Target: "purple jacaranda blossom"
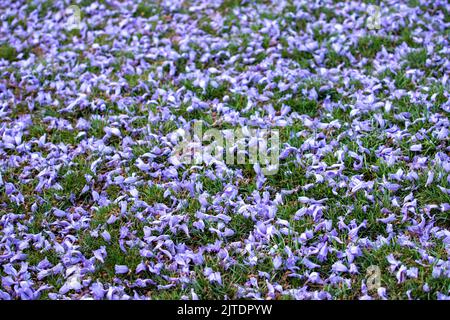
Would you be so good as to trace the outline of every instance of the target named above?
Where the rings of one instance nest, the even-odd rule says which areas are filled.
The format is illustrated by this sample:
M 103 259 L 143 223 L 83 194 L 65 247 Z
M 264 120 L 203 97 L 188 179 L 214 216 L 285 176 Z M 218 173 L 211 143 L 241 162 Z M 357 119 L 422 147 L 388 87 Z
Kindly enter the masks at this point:
M 103 263 L 104 263 L 104 259 L 105 259 L 107 255 L 106 248 L 105 246 L 102 246 L 98 249 L 93 251 L 93 253 L 96 259 Z
M 219 283 L 217 284 L 222 285 L 222 279 L 220 273 L 221 272 L 214 272 L 211 268 L 207 267 L 206 267 L 203 272 L 206 277 L 207 277 L 209 281 L 213 283 L 214 282 Z
M 392 272 L 397 269 L 397 267 L 401 265 L 401 262 L 395 259 L 394 255 L 393 254 L 389 254 L 386 258 L 387 258 L 387 260 L 391 266 L 390 267 L 391 272 Z
M 97 281 L 90 286 L 90 289 L 94 298 L 100 300 L 98 299 L 102 299 L 105 297 L 106 291 L 103 286 L 103 284 Z
M 53 213 L 56 217 L 63 218 L 67 216 L 67 213 L 62 210 L 55 208 L 53 211 Z
M 440 292 L 437 292 L 437 296 L 436 294 L 437 300 L 450 300 L 450 295 L 446 295 Z
M 406 278 L 407 267 L 403 265 L 401 265 L 396 274 L 397 282 L 400 283 L 404 282 Z
M 408 270 L 406 272 L 407 277 L 412 278 L 417 278 L 418 276 L 418 268 L 416 267 L 411 267 L 413 268 L 408 268 Z
M 11 295 L 4 291 L 0 290 L 0 296 L 2 300 L 11 300 Z
M 111 236 L 110 233 L 106 230 L 102 232 L 101 235 L 104 240 L 108 242 L 112 241 L 111 240 Z
M 320 265 L 314 263 L 307 258 L 306 257 L 302 259 L 302 262 L 308 269 L 312 269 L 320 267 Z
M 425 185 L 426 187 L 430 185 L 433 181 L 435 173 L 433 172 L 435 171 L 429 171 L 427 175 L 427 179 Z
M 281 267 L 282 263 L 282 258 L 280 256 L 276 256 L 273 260 L 273 264 L 275 269 L 279 269 Z
M 420 144 L 415 144 L 414 146 L 413 144 L 410 148 L 411 151 L 421 151 L 422 149 L 422 145 Z
M 192 300 L 199 300 L 199 298 L 197 294 L 195 293 L 194 289 L 191 289 L 191 294 Z
M 401 188 L 401 186 L 399 184 L 387 182 L 388 181 L 384 181 L 381 185 L 382 186 L 386 189 L 390 191 L 396 192 L 397 190 Z
M 79 291 L 82 287 L 82 285 L 80 281 L 81 279 L 80 269 L 78 266 L 75 266 L 71 267 L 66 270 L 67 280 L 61 288 L 60 287 L 59 293 L 61 294 L 65 294 L 69 291 L 72 290 Z
M 332 265 L 332 269 L 334 272 L 338 272 L 338 273 L 342 272 L 346 272 L 348 271 L 348 267 L 347 267 L 341 262 L 339 261 L 337 262 Z
M 112 224 L 118 220 L 118 217 L 114 215 L 112 215 L 108 218 L 107 222 L 108 224 Z
M 377 293 L 380 298 L 380 299 L 385 300 L 389 299 L 388 298 L 387 292 L 386 288 L 382 287 L 380 287 L 377 289 Z
M 443 271 L 441 267 L 437 266 L 435 266 L 434 268 L 433 266 L 432 274 L 433 278 L 439 278 L 441 276 L 442 272 Z
M 309 274 L 308 279 L 311 283 L 316 284 L 322 284 L 323 282 L 323 281 L 320 276 L 319 273 L 315 272 L 313 272 Z
M 127 266 L 123 265 L 115 265 L 115 273 L 118 274 L 124 274 L 128 273 L 129 270 Z

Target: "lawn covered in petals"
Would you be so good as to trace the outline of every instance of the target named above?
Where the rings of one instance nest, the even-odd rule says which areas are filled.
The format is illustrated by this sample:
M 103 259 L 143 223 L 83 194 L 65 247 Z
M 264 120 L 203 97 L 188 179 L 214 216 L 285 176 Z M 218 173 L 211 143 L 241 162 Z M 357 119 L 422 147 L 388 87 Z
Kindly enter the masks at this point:
M 381 1 L 379 27 L 370 26 L 374 1 L 240 0 L 66 1 L 0 0 L 0 299 L 450 299 L 450 148 L 449 144 L 450 6 L 446 0 Z M 241 127 L 279 130 L 281 144 L 278 173 L 265 176 L 257 166 L 216 161 L 191 165 L 170 160 L 175 147 L 172 134 L 179 129 L 189 130 L 196 121 L 203 121 L 205 128 L 230 129 Z M 71 4 L 80 8 L 80 24 L 69 29 L 67 9 Z

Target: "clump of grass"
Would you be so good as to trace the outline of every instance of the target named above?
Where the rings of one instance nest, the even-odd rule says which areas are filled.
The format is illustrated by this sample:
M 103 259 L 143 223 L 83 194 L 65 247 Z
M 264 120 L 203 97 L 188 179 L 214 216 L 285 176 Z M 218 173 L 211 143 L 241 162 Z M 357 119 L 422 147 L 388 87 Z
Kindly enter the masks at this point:
M 425 67 L 426 62 L 427 58 L 427 53 L 426 49 L 419 49 L 421 50 L 416 50 L 411 52 L 406 55 L 406 60 L 409 67 L 415 69 L 424 69 Z
M 241 5 L 241 1 L 239 0 L 223 0 L 221 5 L 219 6 L 218 11 L 222 13 L 224 13 L 230 11 L 231 11 L 235 8 Z
M 308 115 L 312 117 L 316 116 L 318 114 L 319 106 L 318 102 L 313 100 L 309 100 L 304 98 L 299 98 L 297 99 L 293 99 L 286 101 L 286 104 L 291 107 L 292 110 L 302 115 L 304 114 Z
M 398 72 L 394 79 L 394 82 L 397 88 L 402 89 L 409 90 L 413 90 L 415 89 L 415 85 L 413 81 L 403 72 Z
M 305 69 L 310 67 L 313 56 L 310 52 L 305 51 L 301 51 L 295 48 L 291 54 L 289 51 L 285 50 L 282 51 L 282 57 L 285 58 L 290 59 L 298 63 L 301 67 Z
M 17 59 L 17 55 L 18 55 L 17 51 L 15 48 L 8 44 L 2 44 L 4 45 L 0 45 L 0 59 L 4 59 L 10 61 L 14 61 Z
M 149 18 L 157 13 L 157 11 L 155 7 L 149 4 L 143 3 L 139 3 L 139 4 L 134 14 L 135 17 L 141 16 L 139 17 Z
M 382 50 L 383 46 L 388 50 L 394 50 L 394 43 L 388 38 L 380 36 L 369 35 L 359 38 L 357 45 L 353 48 L 352 53 L 355 54 L 360 54 L 364 57 L 371 59 L 375 58 L 378 52 Z
M 325 57 L 325 64 L 327 68 L 335 68 L 342 64 L 346 67 L 347 67 L 351 64 L 350 63 L 349 59 L 345 56 L 337 52 L 330 47 L 327 52 L 326 56 Z

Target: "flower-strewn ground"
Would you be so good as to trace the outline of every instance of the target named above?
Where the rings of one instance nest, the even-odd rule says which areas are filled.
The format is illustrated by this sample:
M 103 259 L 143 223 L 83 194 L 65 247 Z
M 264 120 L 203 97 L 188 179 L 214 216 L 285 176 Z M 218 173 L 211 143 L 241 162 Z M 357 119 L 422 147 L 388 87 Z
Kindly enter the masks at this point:
M 0 11 L 0 299 L 196 299 L 236 298 L 282 299 L 444 299 L 450 296 L 450 152 L 449 139 L 450 7 L 446 0 L 382 1 L 380 30 L 369 30 L 366 22 L 371 1 L 237 1 L 233 0 L 175 1 L 1 1 Z M 183 166 L 168 159 L 174 147 L 171 133 L 178 128 L 188 129 L 196 119 L 213 128 L 275 128 L 280 130 L 282 144 L 278 174 L 264 177 L 250 165 L 204 164 Z M 73 3 L 81 8 L 81 29 L 67 30 L 64 10 Z M 381 288 L 369 290 L 367 269 L 373 265 L 380 270 Z

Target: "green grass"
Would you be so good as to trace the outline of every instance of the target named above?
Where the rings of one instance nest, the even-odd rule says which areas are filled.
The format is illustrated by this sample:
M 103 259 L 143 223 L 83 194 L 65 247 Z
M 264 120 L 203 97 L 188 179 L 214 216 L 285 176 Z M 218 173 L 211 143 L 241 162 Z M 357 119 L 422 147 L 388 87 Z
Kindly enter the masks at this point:
M 421 50 L 416 50 L 411 52 L 406 55 L 406 60 L 408 67 L 415 69 L 424 69 L 427 58 L 427 53 L 426 49 L 419 49 Z
M 158 14 L 159 11 L 158 7 L 153 4 L 149 1 L 145 1 L 140 3 L 139 3 L 135 12 L 134 11 L 134 16 L 137 17 L 149 18 L 157 14 Z
M 352 53 L 355 55 L 360 55 L 366 58 L 371 59 L 375 58 L 377 53 L 384 47 L 390 52 L 395 48 L 395 44 L 387 37 L 368 35 L 359 38 L 356 46 L 352 48 Z
M 289 51 L 285 50 L 282 51 L 282 57 L 285 58 L 290 59 L 298 63 L 301 67 L 305 69 L 309 69 L 311 65 L 313 56 L 310 52 L 305 51 L 301 51 L 295 48 L 291 54 Z
M 349 67 L 350 63 L 349 59 L 345 56 L 336 52 L 336 51 L 330 48 L 328 48 L 325 59 L 325 66 L 328 68 L 335 68 L 341 65 L 344 67 Z
M 339 223 L 366 223 L 358 237 L 373 240 L 390 235 L 385 224 L 379 222 L 385 208 L 395 214 L 394 230 L 421 247 L 417 235 L 407 230 L 411 222 L 402 222 L 400 208 L 394 206 L 391 199 L 396 196 L 400 202 L 412 192 L 417 202 L 417 211 L 431 204 L 450 203 L 450 197 L 439 189 L 437 185 L 447 186 L 447 172 L 430 161 L 446 151 L 449 139 L 441 141 L 427 133 L 436 126 L 436 119 L 448 116 L 441 106 L 448 101 L 448 85 L 441 84 L 442 67 L 435 63 L 425 48 L 414 40 L 418 26 L 423 29 L 422 22 L 406 20 L 406 24 L 385 32 L 365 32 L 353 42 L 345 42 L 340 53 L 334 50 L 332 44 L 354 32 L 346 29 L 344 36 L 315 23 L 320 19 L 330 24 L 343 22 L 343 18 L 334 7 L 297 7 L 289 0 L 283 11 L 275 12 L 268 1 L 248 2 L 225 0 L 210 11 L 223 17 L 223 26 L 213 26 L 214 15 L 188 11 L 190 1 L 176 9 L 177 19 L 187 14 L 195 23 L 195 32 L 213 40 L 209 43 L 199 43 L 194 37 L 186 45 L 198 55 L 191 57 L 182 48 L 173 12 L 152 1 L 143 1 L 130 7 L 132 17 L 141 17 L 150 29 L 131 35 L 129 45 L 150 43 L 154 34 L 166 41 L 175 58 L 176 80 L 170 75 L 168 65 L 161 69 L 163 75 L 155 86 L 148 80 L 169 57 L 142 57 L 142 50 L 116 49 L 115 38 L 101 32 L 107 22 L 88 27 L 94 40 L 113 61 L 105 68 L 92 65 L 87 53 L 76 49 L 74 63 L 99 77 L 111 69 L 113 82 L 126 82 L 121 94 L 127 103 L 125 109 L 99 86 L 94 85 L 86 98 L 94 106 L 100 98 L 105 101 L 106 110 L 76 107 L 70 112 L 60 113 L 59 108 L 66 105 L 67 99 L 56 94 L 53 86 L 56 80 L 68 76 L 53 70 L 33 73 L 40 85 L 60 106 L 35 104 L 33 113 L 24 102 L 5 108 L 4 126 L 6 130 L 17 127 L 19 118 L 31 113 L 31 123 L 24 128 L 22 141 L 31 142 L 29 151 L 6 149 L 2 156 L 11 158 L 1 169 L 3 181 L 13 183 L 24 196 L 24 203 L 16 204 L 6 193 L 6 185 L 0 185 L 0 218 L 8 211 L 26 218 L 15 224 L 15 228 L 26 228 L 26 233 L 48 237 L 44 230 L 49 227 L 62 238 L 68 235 L 77 237 L 77 249 L 89 259 L 94 251 L 105 245 L 107 252 L 105 262 L 96 261 L 90 277 L 108 283 L 147 278 L 161 284 L 174 284 L 172 288 L 163 291 L 152 285 L 134 290 L 153 299 L 179 299 L 194 290 L 203 299 L 237 298 L 239 288 L 254 276 L 263 296 L 268 290 L 266 281 L 257 275 L 259 271 L 270 272 L 270 283 L 279 283 L 285 289 L 295 289 L 308 285 L 311 290 L 325 290 L 338 299 L 358 299 L 361 295 L 361 282 L 365 280 L 367 268 L 374 265 L 381 269 L 383 285 L 392 299 L 407 299 L 406 291 L 420 299 L 434 299 L 436 291 L 447 292 L 450 288 L 450 280 L 432 278 L 432 266 L 417 263 L 421 258 L 416 249 L 400 245 L 394 241 L 375 249 L 364 248 L 362 256 L 355 259 L 359 274 L 343 276 L 351 281 L 351 286 L 307 284 L 305 279 L 290 277 L 291 269 L 274 270 L 273 258 L 276 254 L 286 260 L 288 248 L 299 259 L 295 266 L 298 274 L 306 275 L 309 271 L 301 262 L 306 246 L 325 241 L 343 253 L 352 242 L 348 230 L 338 228 Z M 316 124 L 308 128 L 302 117 L 285 127 L 279 127 L 281 142 L 301 150 L 281 161 L 279 172 L 270 176 L 258 191 L 255 170 L 251 164 L 228 165 L 230 172 L 221 172 L 215 165 L 208 168 L 178 167 L 178 177 L 174 179 L 158 175 L 158 170 L 167 169 L 167 154 L 153 157 L 154 167 L 147 173 L 137 167 L 137 159 L 144 160 L 155 147 L 168 148 L 166 144 L 148 134 L 165 136 L 189 122 L 202 119 L 207 127 L 232 129 L 257 117 L 269 117 L 268 108 L 273 107 L 276 116 L 280 116 L 283 105 L 289 106 L 292 113 L 309 116 Z M 159 275 L 146 271 L 137 276 L 133 271 L 140 262 L 150 265 L 158 259 L 141 257 L 139 250 L 146 248 L 156 255 L 161 253 L 144 240 L 144 228 L 162 224 L 168 216 L 181 215 L 190 232 L 188 236 L 182 230 L 172 231 L 169 225 L 151 235 L 168 235 L 175 246 L 184 245 L 195 253 L 220 240 L 234 262 L 226 266 L 216 252 L 203 251 L 203 264 L 189 264 L 185 283 L 176 280 L 179 276 L 167 262 Z M 266 207 L 277 208 L 273 224 L 279 219 L 289 222 L 289 234 L 274 236 L 262 244 L 256 262 L 250 265 L 248 252 L 234 249 L 232 243 L 250 244 L 257 221 L 266 220 Z M 4 70 L 6 86 L 16 98 L 36 99 L 36 90 L 27 91 L 11 82 L 13 78 L 22 79 L 23 75 L 14 62 L 28 57 L 35 48 L 16 49 L 8 43 L 1 43 L 0 58 L 7 61 Z M 297 210 L 308 206 L 299 197 L 323 200 L 322 218 L 330 221 L 341 243 L 329 237 L 329 231 L 316 230 L 312 239 L 300 241 L 299 237 L 308 230 L 314 230 L 318 224 L 310 214 L 296 219 Z M 86 210 L 87 226 L 65 232 L 52 212 L 53 208 L 73 211 L 75 206 Z M 382 87 L 373 93 L 378 101 L 392 101 L 392 111 L 375 110 L 353 113 L 357 99 L 378 83 Z M 419 267 L 419 279 L 408 279 L 399 285 L 385 258 L 391 252 L 407 266 Z M 53 264 L 59 263 L 62 257 L 53 248 L 43 249 L 31 246 L 24 251 L 31 268 L 46 258 Z M 138 199 L 128 199 L 124 215 L 115 200 L 129 193 L 129 185 L 113 182 L 117 176 L 139 176 Z M 416 170 L 419 178 L 413 181 L 399 181 L 401 188 L 396 192 L 384 190 L 379 184 L 400 168 L 406 173 Z M 347 154 L 343 158 L 344 168 L 334 180 L 318 181 L 338 160 L 338 153 L 345 148 L 362 156 L 362 168 L 355 167 L 357 161 Z M 58 171 L 55 180 L 61 187 L 36 191 L 38 179 L 25 182 L 27 177 L 34 177 L 46 167 Z M 396 56 L 393 68 L 375 75 L 376 60 L 383 48 Z M 332 264 L 341 259 L 334 250 L 323 263 L 311 254 L 310 260 L 321 265 L 317 270 L 323 279 L 332 275 Z M 348 181 L 355 176 L 365 181 L 374 181 L 373 200 L 363 190 L 353 193 L 349 192 Z M 204 89 L 194 84 L 195 75 L 184 76 L 188 70 L 206 73 L 211 66 L 219 70 Z M 423 250 L 438 259 L 449 260 L 443 242 L 430 235 L 430 245 Z M 60 45 L 71 52 L 73 41 L 83 42 L 85 35 L 77 30 L 60 32 Z M 219 214 L 227 214 L 231 219 L 222 225 L 235 231 L 231 237 L 221 237 L 211 230 L 219 225 L 214 219 Z M 111 137 L 102 141 L 107 148 L 97 146 L 105 136 L 105 127 L 117 127 L 134 141 L 126 147 L 122 138 Z M 28 1 L 26 14 L 37 10 L 40 19 L 55 9 L 50 0 L 39 4 Z M 450 225 L 448 213 L 433 208 L 430 213 L 436 226 L 447 229 Z M 68 120 L 75 130 L 50 129 L 45 116 Z M 382 146 L 391 147 L 400 157 L 390 165 L 376 154 Z M 203 274 L 205 266 L 222 273 L 222 285 L 210 282 Z M 411 134 L 400 139 L 387 138 L 386 129 L 395 125 Z M 278 37 L 262 31 L 262 18 L 278 25 L 280 32 Z M 58 290 L 65 283 L 64 275 L 55 275 L 44 280 Z M 319 50 L 306 51 L 297 45 L 304 39 L 317 41 Z M 74 128 L 81 117 L 91 122 L 83 138 L 77 137 L 81 130 Z M 163 93 L 154 99 L 157 88 L 178 94 L 177 103 L 168 102 Z M 218 78 L 229 71 L 229 76 L 250 81 L 238 86 Z M 423 136 L 421 154 L 409 150 L 415 142 L 411 135 Z M 239 197 L 230 199 L 223 194 L 228 183 L 237 187 Z M 100 206 L 92 197 L 93 190 L 112 201 L 108 206 Z M 250 15 L 242 19 L 246 6 L 260 5 L 257 19 Z M 211 216 L 202 231 L 194 227 L 200 213 Z M 133 231 L 121 249 L 119 236 L 121 226 Z M 218 104 L 232 109 L 234 118 L 224 121 Z M 208 107 L 192 110 L 192 95 L 207 103 Z M 427 168 L 413 168 L 418 156 L 428 156 Z M 294 190 L 277 205 L 271 203 L 282 190 Z M 237 210 L 244 204 L 259 208 L 249 216 Z M 65 162 L 57 158 L 58 148 L 67 148 L 70 158 Z M 115 265 L 127 265 L 131 271 L 125 275 L 115 275 Z M 89 231 L 108 231 L 112 238 L 109 243 Z M 394 89 L 406 90 L 408 95 L 398 98 L 386 93 Z M 435 181 L 429 186 L 424 186 L 430 169 L 436 171 Z M 121 76 L 126 65 L 143 69 L 141 74 L 129 72 Z M 368 121 L 373 128 L 357 137 L 363 121 Z M 340 129 L 319 127 L 334 120 L 341 124 Z M 209 205 L 202 207 L 197 197 L 205 191 Z M 249 89 L 260 95 L 274 93 L 267 101 L 258 100 Z M 252 73 L 267 77 L 276 87 L 271 88 Z M 409 123 L 394 116 L 407 111 L 411 115 Z M 26 26 L 26 20 L 18 20 L 10 27 L 15 30 Z M 388 126 L 380 129 L 374 116 L 382 116 Z M 310 12 L 312 20 L 296 17 L 295 12 Z M 42 156 L 42 162 L 36 164 L 31 156 L 22 157 L 26 153 Z M 40 146 L 37 142 L 43 135 L 53 146 Z M 224 47 L 213 48 L 212 43 L 224 37 Z M 79 87 L 82 79 L 70 79 L 70 86 Z M 348 51 L 358 60 L 354 65 L 345 55 Z M 421 288 L 424 283 L 430 284 L 431 292 L 426 294 Z M 317 99 L 308 99 L 310 89 L 317 91 Z M 398 51 L 400 44 L 410 47 L 406 54 Z M 95 174 L 91 170 L 91 164 L 100 158 Z M 292 84 L 282 93 L 277 84 Z M 174 181 L 182 179 L 187 184 L 176 188 Z M 425 75 L 411 75 L 409 69 L 417 69 Z M 410 0 L 408 7 L 419 7 L 419 1 Z M 333 104 L 331 112 L 325 105 L 327 97 Z M 205 63 L 199 60 L 206 53 L 211 54 Z M 285 66 L 286 73 L 276 73 L 280 65 Z M 118 217 L 116 222 L 107 224 L 111 215 Z M 89 139 L 89 146 L 80 144 L 80 139 Z M 438 8 L 443 14 L 448 23 L 448 11 Z M 89 191 L 81 195 L 84 185 L 90 185 Z M 446 45 L 437 44 L 434 55 Z M 80 5 L 88 6 L 94 1 L 84 0 Z M 215 180 L 208 176 L 208 170 L 218 176 Z M 268 199 L 267 207 L 255 203 Z M 196 183 L 193 191 L 189 190 L 189 182 Z M 288 299 L 293 297 L 277 295 L 277 299 Z M 420 7 L 426 13 L 436 9 Z M 149 21 L 154 15 L 159 15 L 158 21 Z M 14 18 L 8 16 L 7 23 L 13 24 Z M 149 113 L 159 118 L 149 121 Z M 93 179 L 89 184 L 85 175 L 91 175 Z M 328 69 L 341 67 L 335 74 Z M 134 289 L 127 288 L 126 292 L 132 296 Z M 142 83 L 150 89 L 137 89 Z M 353 69 L 348 75 L 342 69 Z M 361 68 L 356 63 L 367 61 Z M 102 175 L 116 169 L 112 175 Z M 430 74 L 436 79 L 428 82 Z
M 16 49 L 8 44 L 4 44 L 0 45 L 0 59 L 4 59 L 7 60 L 11 62 L 16 60 L 18 54 Z

